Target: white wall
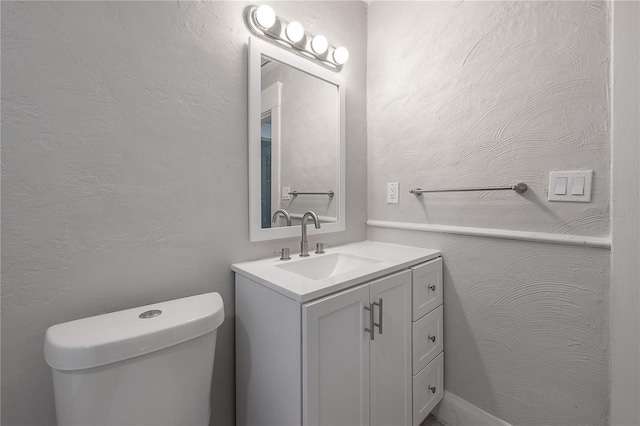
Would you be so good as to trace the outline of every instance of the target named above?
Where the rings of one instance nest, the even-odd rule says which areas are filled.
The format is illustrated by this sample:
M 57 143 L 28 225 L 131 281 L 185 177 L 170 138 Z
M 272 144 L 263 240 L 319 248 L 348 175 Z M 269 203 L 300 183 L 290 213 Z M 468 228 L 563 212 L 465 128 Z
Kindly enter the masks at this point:
M 640 267 L 638 261 L 640 255 L 640 3 L 615 1 L 613 5 L 613 80 L 612 103 L 613 107 L 612 134 L 612 200 L 611 215 L 612 223 L 611 326 L 611 372 L 612 384 L 611 407 L 611 425 L 640 425 L 640 323 Z
M 250 2 L 2 2 L 2 425 L 54 424 L 54 409 L 50 373 L 42 355 L 45 328 L 56 323 L 208 291 L 220 291 L 225 303 L 226 320 L 219 332 L 213 387 L 214 424 L 234 424 L 234 309 L 232 263 L 267 256 L 281 246 L 297 247 L 298 239 L 252 244 L 248 242 L 247 185 L 247 41 L 249 32 L 244 23 L 244 9 Z M 366 212 L 360 208 L 366 201 L 365 76 L 366 38 L 365 4 L 360 2 L 279 2 L 273 5 L 280 17 L 300 20 L 310 32 L 324 33 L 333 43 L 346 45 L 352 54 L 342 73 L 347 82 L 347 232 L 322 236 L 331 245 L 365 239 Z
M 517 231 L 530 231 L 543 237 L 608 241 L 610 189 L 610 109 L 609 105 L 610 13 L 608 2 L 397 2 L 373 1 L 368 9 L 368 203 L 369 221 L 386 221 L 401 228 L 419 224 L 443 225 L 465 234 L 465 226 L 518 238 Z M 446 389 L 486 411 L 513 424 L 607 424 L 609 415 L 609 250 L 597 248 L 370 227 L 368 238 L 442 249 L 445 262 L 445 368 Z M 548 172 L 576 169 L 594 169 L 593 202 L 585 204 L 546 202 Z M 510 191 L 422 195 L 421 199 L 407 193 L 411 187 L 440 188 L 508 185 L 524 181 L 531 188 L 522 196 Z M 400 205 L 385 203 L 386 182 L 400 182 Z

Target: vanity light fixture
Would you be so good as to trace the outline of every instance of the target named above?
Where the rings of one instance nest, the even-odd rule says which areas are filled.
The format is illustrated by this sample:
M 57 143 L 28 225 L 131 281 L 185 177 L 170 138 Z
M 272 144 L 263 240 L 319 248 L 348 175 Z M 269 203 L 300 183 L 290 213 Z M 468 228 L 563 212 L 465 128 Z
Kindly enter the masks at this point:
M 266 5 L 251 6 L 246 9 L 245 16 L 247 24 L 251 31 L 260 37 L 314 61 L 334 71 L 340 71 L 349 58 L 349 51 L 344 47 L 335 47 L 330 44 L 325 36 L 306 33 L 301 23 L 297 21 L 288 22 L 278 17 L 270 6 Z

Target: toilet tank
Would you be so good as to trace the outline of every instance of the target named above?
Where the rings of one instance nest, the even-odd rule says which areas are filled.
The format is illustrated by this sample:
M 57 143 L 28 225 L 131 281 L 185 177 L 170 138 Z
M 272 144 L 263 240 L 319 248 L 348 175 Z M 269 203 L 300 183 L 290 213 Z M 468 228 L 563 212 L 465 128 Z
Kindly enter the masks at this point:
M 223 302 L 218 292 L 199 295 L 72 321 L 50 327 L 45 336 L 45 359 L 52 369 L 57 420 L 59 425 L 208 425 L 210 416 L 210 392 L 216 340 L 216 330 L 224 320 Z

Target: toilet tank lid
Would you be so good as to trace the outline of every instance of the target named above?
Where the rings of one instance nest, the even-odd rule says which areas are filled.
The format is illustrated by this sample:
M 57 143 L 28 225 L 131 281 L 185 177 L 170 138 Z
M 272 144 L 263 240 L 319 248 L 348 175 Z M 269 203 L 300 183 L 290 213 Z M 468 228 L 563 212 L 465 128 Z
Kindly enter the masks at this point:
M 224 319 L 224 307 L 222 299 L 218 293 L 213 292 L 86 318 L 51 326 L 46 332 L 44 350 L 45 359 L 50 366 L 58 370 L 81 370 L 113 363 L 160 350 L 195 338 L 211 332 L 221 325 Z

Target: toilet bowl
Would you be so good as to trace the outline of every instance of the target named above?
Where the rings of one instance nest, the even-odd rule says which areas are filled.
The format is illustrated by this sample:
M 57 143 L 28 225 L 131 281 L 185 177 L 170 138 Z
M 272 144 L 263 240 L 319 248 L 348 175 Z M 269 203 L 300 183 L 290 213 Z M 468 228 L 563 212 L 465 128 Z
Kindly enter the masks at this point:
M 217 329 L 224 321 L 224 308 L 222 299 L 218 293 L 208 293 L 122 311 L 82 319 L 52 326 L 46 331 L 44 352 L 46 361 L 52 369 L 56 413 L 58 425 L 208 425 L 210 416 L 210 393 Z

